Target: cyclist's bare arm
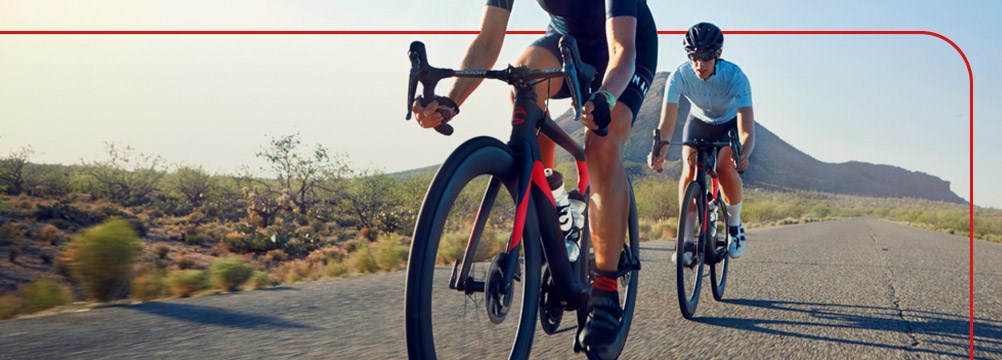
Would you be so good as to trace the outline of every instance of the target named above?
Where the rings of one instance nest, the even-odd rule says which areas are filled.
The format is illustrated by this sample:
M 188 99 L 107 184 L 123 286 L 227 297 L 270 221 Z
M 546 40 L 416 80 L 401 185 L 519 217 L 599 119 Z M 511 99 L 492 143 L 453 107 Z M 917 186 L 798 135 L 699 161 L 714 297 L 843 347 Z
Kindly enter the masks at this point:
M 741 163 L 737 165 L 739 171 L 744 171 L 748 166 L 748 161 L 755 145 L 755 134 L 753 109 L 750 105 L 749 107 L 741 107 L 737 109 L 737 124 L 739 137 L 741 145 L 740 158 Z
M 471 69 L 487 69 L 493 67 L 499 56 L 503 43 L 510 14 L 509 10 L 493 6 L 485 6 L 481 22 L 481 30 L 471 43 L 460 65 L 460 70 Z M 417 121 L 422 127 L 433 128 L 441 124 L 444 119 L 443 115 L 437 111 L 440 105 L 437 100 L 423 106 L 420 101 L 415 101 L 411 109 L 417 116 Z M 481 82 L 482 78 L 458 78 L 454 84 L 447 97 L 455 102 L 457 106 L 462 104 Z
M 660 122 L 658 128 L 660 132 L 661 141 L 668 141 L 672 138 L 677 119 L 678 109 L 678 103 L 673 103 L 663 102 Z M 661 172 L 664 161 L 667 154 L 668 145 L 662 145 L 656 155 L 653 151 L 649 156 L 649 166 L 656 171 Z
M 485 6 L 481 23 L 480 32 L 471 43 L 460 66 L 459 70 L 476 69 L 490 69 L 495 65 L 501 51 L 511 11 L 499 7 L 491 6 Z M 452 99 L 458 104 L 464 103 L 466 99 L 482 82 L 483 78 L 459 78 L 448 93 L 448 97 Z
M 599 90 L 607 90 L 617 99 L 626 88 L 635 72 L 636 51 L 635 44 L 635 35 L 637 20 L 634 16 L 617 16 L 606 20 L 606 29 L 609 54 L 609 63 Z M 594 106 L 589 102 L 584 105 L 584 115 L 582 119 L 582 124 L 589 129 L 595 130 L 599 128 L 590 114 Z

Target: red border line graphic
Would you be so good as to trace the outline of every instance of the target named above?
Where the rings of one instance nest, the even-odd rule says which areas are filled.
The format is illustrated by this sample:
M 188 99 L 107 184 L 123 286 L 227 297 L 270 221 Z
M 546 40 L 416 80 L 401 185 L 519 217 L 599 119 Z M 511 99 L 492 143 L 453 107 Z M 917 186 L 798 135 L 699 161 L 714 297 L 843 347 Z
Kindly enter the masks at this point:
M 923 35 L 936 37 L 948 43 L 958 52 L 964 61 L 969 75 L 969 134 L 970 138 L 969 147 L 970 184 L 969 197 L 969 294 L 970 320 L 969 335 L 969 358 L 974 359 L 974 182 L 974 81 L 972 68 L 966 55 L 958 45 L 950 39 L 936 32 L 916 30 L 880 30 L 864 31 L 830 30 L 730 30 L 723 33 L 734 35 Z M 470 30 L 331 30 L 276 31 L 219 30 L 124 30 L 120 31 L 98 30 L 8 31 L 0 29 L 0 35 L 475 35 L 480 31 Z M 505 34 L 518 35 L 540 35 L 546 32 L 534 30 L 508 30 Z M 681 35 L 686 31 L 657 31 L 661 35 Z

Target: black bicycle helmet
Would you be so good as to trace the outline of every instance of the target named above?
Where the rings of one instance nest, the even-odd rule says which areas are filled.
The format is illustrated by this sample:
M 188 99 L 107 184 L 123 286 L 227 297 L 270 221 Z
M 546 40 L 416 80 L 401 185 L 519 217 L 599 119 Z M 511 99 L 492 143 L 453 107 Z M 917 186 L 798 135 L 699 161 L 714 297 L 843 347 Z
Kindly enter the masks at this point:
M 683 43 L 687 53 L 700 52 L 713 52 L 721 49 L 724 41 L 723 35 L 721 31 L 716 25 L 705 22 L 701 22 L 691 27 L 686 34 Z

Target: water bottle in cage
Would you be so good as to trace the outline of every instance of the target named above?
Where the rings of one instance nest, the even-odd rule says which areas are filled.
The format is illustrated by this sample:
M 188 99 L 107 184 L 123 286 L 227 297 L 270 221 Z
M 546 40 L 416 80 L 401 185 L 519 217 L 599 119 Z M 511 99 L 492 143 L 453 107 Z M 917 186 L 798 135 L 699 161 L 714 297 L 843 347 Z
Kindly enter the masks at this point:
M 558 218 L 560 229 L 564 238 L 569 260 L 576 261 L 580 254 L 579 246 L 577 242 L 580 235 L 580 229 L 583 225 L 583 215 L 581 215 L 581 225 L 576 225 L 577 216 L 573 202 L 580 202 L 580 200 L 572 200 L 564 189 L 562 174 L 555 170 L 551 169 L 545 169 L 544 172 L 554 197 L 558 212 Z M 576 190 L 571 193 L 577 193 Z M 581 197 L 579 193 L 577 197 Z

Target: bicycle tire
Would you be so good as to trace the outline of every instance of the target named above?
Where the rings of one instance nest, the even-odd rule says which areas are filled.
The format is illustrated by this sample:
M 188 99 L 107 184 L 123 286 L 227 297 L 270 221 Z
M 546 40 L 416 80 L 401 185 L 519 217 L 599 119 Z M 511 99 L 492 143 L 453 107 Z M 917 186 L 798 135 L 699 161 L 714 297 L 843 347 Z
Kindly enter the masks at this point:
M 702 217 L 705 207 L 704 190 L 698 182 L 690 182 L 685 189 L 683 200 L 680 204 L 680 210 L 676 251 L 678 255 L 676 261 L 676 280 L 679 306 L 682 314 L 686 319 L 693 319 L 698 304 L 702 282 L 705 250 L 704 249 L 704 236 L 698 231 L 702 224 Z M 689 215 L 696 216 L 694 236 L 694 244 L 692 264 L 686 264 L 683 253 L 685 232 L 689 231 L 686 219 Z M 689 204 L 695 204 L 697 208 L 695 214 L 688 212 Z M 692 290 L 686 288 L 687 283 L 691 284 Z
M 728 218 L 724 203 L 718 192 L 715 210 L 717 213 L 715 224 L 708 224 L 708 226 L 714 226 L 716 230 L 714 238 L 709 240 L 710 244 L 713 244 L 714 261 L 710 263 L 710 271 L 711 287 L 714 299 L 717 301 L 722 301 L 726 284 L 729 267 L 729 256 L 727 252 L 728 246 L 726 240 L 729 235 L 727 223 Z
M 509 195 L 513 194 L 517 175 L 515 157 L 510 148 L 496 139 L 488 137 L 478 137 L 469 140 L 456 149 L 438 170 L 426 194 L 415 228 L 408 264 L 405 295 L 405 324 L 409 357 L 413 359 L 437 359 L 436 342 L 432 316 L 432 293 L 436 259 L 444 226 L 453 204 L 461 190 L 471 181 L 481 175 L 490 175 L 502 180 Z M 541 257 L 538 231 L 532 230 L 536 225 L 534 206 L 529 206 L 521 248 L 524 264 L 521 270 L 522 296 L 518 314 L 510 313 L 507 321 L 518 321 L 516 333 L 512 343 L 509 358 L 516 359 L 528 358 L 535 330 L 540 282 Z M 456 292 L 454 296 L 467 296 L 460 292 Z M 484 311 L 480 306 L 472 311 Z

